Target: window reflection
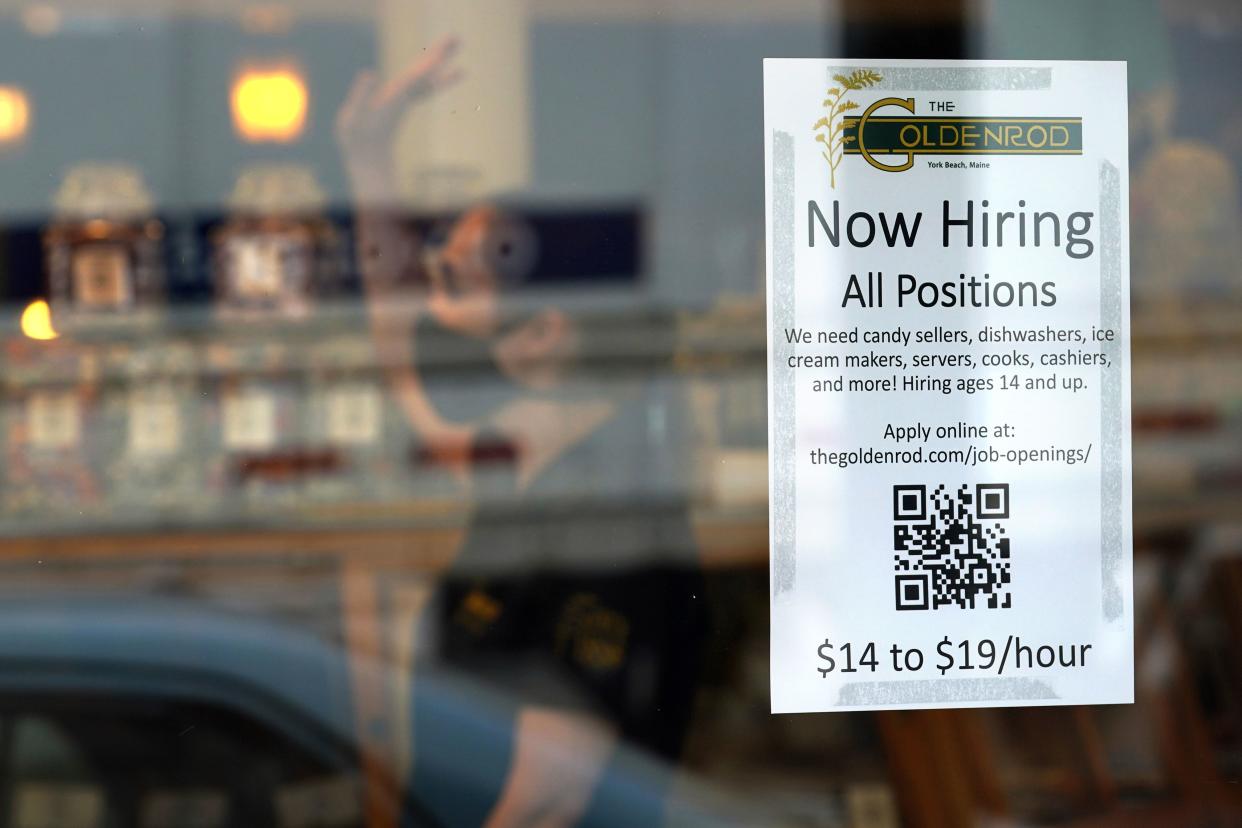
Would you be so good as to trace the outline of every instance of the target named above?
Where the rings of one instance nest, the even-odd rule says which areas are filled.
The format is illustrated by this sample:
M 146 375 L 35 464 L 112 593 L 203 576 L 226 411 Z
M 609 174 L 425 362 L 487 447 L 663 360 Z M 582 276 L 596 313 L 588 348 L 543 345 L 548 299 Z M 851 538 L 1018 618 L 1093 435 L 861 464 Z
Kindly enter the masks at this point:
M 1239 117 L 1230 81 L 1238 75 L 1240 21 L 1229 3 L 1024 3 L 622 2 L 173 4 L 30 4 L 0 19 L 0 280 L 5 302 L 0 369 L 0 561 L 0 823 L 18 826 L 636 824 L 887 825 L 1042 824 L 1232 824 L 1239 814 L 1238 419 Z M 1135 487 L 1138 703 L 1124 708 L 952 711 L 777 717 L 768 714 L 767 484 L 760 59 L 766 56 L 925 56 L 1129 59 L 1131 76 Z

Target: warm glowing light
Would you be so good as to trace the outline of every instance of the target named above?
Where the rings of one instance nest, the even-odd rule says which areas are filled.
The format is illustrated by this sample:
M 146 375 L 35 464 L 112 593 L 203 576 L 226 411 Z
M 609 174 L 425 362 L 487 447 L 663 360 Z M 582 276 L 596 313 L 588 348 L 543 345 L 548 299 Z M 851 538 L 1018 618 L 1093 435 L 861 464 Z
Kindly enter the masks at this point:
M 55 35 L 61 28 L 63 20 L 63 15 L 59 8 L 45 3 L 35 3 L 24 8 L 21 13 L 21 20 L 27 31 L 32 35 L 38 37 L 49 37 Z
M 258 3 L 246 7 L 242 12 L 242 26 L 245 31 L 251 34 L 271 35 L 288 33 L 292 25 L 294 16 L 293 11 L 289 6 L 282 3 Z
M 0 143 L 11 143 L 21 140 L 26 134 L 29 123 L 29 104 L 26 94 L 21 88 L 12 86 L 0 86 Z
M 244 140 L 252 142 L 289 142 L 299 137 L 304 128 L 308 106 L 308 91 L 303 77 L 297 69 L 288 66 L 265 69 L 252 69 L 241 72 L 234 82 L 231 95 L 232 112 L 235 129 Z
M 24 310 L 20 318 L 20 326 L 24 335 L 34 340 L 51 340 L 57 338 L 60 334 L 52 327 L 51 312 L 48 303 L 41 298 L 30 303 Z

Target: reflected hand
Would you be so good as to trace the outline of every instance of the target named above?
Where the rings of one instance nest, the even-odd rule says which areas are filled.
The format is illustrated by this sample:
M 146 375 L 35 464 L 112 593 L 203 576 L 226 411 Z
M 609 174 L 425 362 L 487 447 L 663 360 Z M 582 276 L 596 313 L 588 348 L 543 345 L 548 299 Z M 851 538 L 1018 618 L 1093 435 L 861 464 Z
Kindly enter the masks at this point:
M 445 36 L 429 47 L 395 78 L 383 84 L 374 71 L 365 71 L 359 74 L 337 116 L 336 133 L 343 152 L 344 161 L 359 200 L 368 200 L 392 194 L 394 183 L 392 152 L 393 139 L 404 115 L 409 107 L 452 85 L 462 77 L 463 72 L 453 61 L 461 43 L 455 36 Z

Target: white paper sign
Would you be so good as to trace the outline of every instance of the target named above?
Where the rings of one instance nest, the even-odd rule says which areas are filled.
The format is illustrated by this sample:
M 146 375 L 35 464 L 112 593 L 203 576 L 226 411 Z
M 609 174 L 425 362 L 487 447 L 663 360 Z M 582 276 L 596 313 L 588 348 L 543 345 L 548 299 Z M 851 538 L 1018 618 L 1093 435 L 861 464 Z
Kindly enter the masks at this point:
M 81 414 L 78 396 L 74 391 L 39 391 L 31 394 L 27 402 L 27 424 L 31 445 L 38 449 L 53 450 L 63 450 L 77 447 L 81 439 Z
M 231 450 L 245 450 L 258 451 L 270 449 L 275 445 L 277 433 L 277 406 L 274 394 L 260 387 L 247 387 L 225 395 L 223 401 L 223 436 L 225 447 Z
M 141 828 L 217 828 L 228 824 L 229 815 L 229 796 L 225 791 L 204 788 L 182 790 L 172 789 L 157 789 L 147 794 L 142 801 L 140 822 Z
M 169 455 L 175 453 L 179 447 L 181 439 L 181 420 L 180 409 L 173 391 L 166 386 L 135 388 L 129 396 L 128 439 L 129 452 L 132 456 L 147 458 Z
M 33 783 L 23 783 L 16 787 L 12 809 L 12 824 L 17 828 L 96 828 L 104 823 L 105 801 L 103 790 L 97 786 L 85 784 Z
M 862 61 L 769 59 L 765 63 L 771 562 L 771 688 L 773 712 L 1114 703 L 1133 701 L 1127 110 L 1126 66 L 1115 62 Z
M 355 824 L 362 818 L 361 797 L 358 781 L 354 776 L 342 774 L 305 780 L 283 786 L 276 791 L 275 802 L 279 825 L 283 828 L 333 828 Z
M 344 383 L 330 389 L 326 396 L 326 428 L 329 439 L 338 445 L 365 446 L 374 444 L 380 436 L 382 423 L 382 399 L 380 389 L 374 385 L 359 383 Z

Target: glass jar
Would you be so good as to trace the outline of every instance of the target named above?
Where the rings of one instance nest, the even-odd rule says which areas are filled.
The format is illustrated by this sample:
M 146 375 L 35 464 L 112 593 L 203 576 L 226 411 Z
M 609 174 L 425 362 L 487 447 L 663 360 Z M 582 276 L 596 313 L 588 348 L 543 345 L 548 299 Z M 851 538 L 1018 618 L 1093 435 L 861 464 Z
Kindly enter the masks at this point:
M 109 320 L 132 323 L 137 315 L 158 310 L 166 297 L 166 271 L 163 258 L 164 224 L 153 216 L 152 199 L 137 168 L 126 165 L 86 163 L 70 168 L 55 198 L 55 215 L 43 235 L 48 301 L 59 326 L 71 326 Z
M 213 279 L 218 313 L 224 318 L 251 318 L 255 317 L 304 318 L 310 315 L 317 301 L 332 293 L 345 272 L 341 239 L 336 227 L 323 215 L 326 199 L 311 169 L 296 165 L 265 165 L 246 169 L 239 177 L 229 203 L 233 216 L 211 234 Z

